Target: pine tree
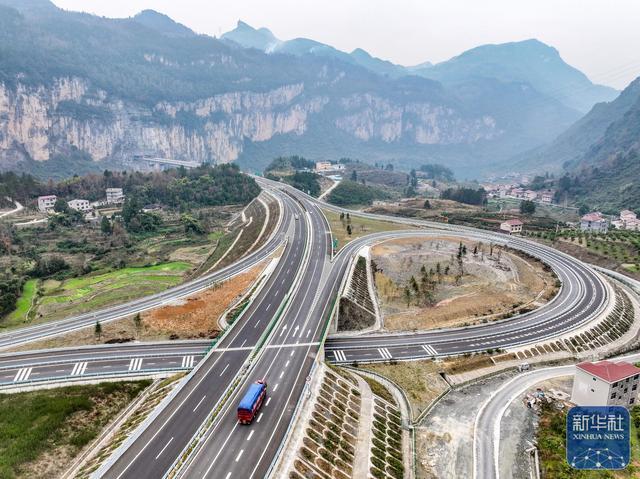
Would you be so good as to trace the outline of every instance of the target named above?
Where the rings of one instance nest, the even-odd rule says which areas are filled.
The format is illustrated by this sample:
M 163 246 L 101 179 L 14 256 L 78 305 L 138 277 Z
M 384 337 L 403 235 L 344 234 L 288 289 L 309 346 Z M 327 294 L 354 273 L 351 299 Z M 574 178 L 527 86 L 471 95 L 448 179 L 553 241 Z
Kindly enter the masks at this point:
M 139 333 L 142 327 L 142 319 L 140 313 L 136 313 L 133 318 L 134 327 L 135 327 L 137 335 L 139 335 Z

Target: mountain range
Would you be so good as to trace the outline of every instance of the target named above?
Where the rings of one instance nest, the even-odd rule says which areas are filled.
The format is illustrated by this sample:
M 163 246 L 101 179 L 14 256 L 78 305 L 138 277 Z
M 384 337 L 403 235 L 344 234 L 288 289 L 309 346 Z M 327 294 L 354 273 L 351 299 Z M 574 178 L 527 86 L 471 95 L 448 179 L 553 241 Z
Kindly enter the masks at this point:
M 591 209 L 600 210 L 610 213 L 617 213 L 622 209 L 629 208 L 640 210 L 640 184 L 637 180 L 640 176 L 640 77 L 635 80 L 612 102 L 598 104 L 588 113 L 550 143 L 524 155 L 519 160 L 519 167 L 523 169 L 536 165 L 539 170 L 543 168 L 556 169 L 560 164 L 565 174 L 572 178 L 571 182 L 563 182 L 567 187 L 569 195 L 575 200 L 583 203 Z
M 483 45 L 464 52 L 460 55 L 435 65 L 428 61 L 416 66 L 405 67 L 372 56 L 364 50 L 359 48 L 347 53 L 325 44 L 305 38 L 282 41 L 276 38 L 271 31 L 265 28 L 256 29 L 240 20 L 235 29 L 222 35 L 220 39 L 249 48 L 255 48 L 268 53 L 286 53 L 299 56 L 312 55 L 328 57 L 359 65 L 375 73 L 392 77 L 415 75 L 438 81 L 446 85 L 454 86 L 478 79 L 494 79 L 508 83 L 512 82 L 527 83 L 541 93 L 557 100 L 569 107 L 584 113 L 588 112 L 595 103 L 613 100 L 619 92 L 611 87 L 593 84 L 585 74 L 565 63 L 557 50 L 535 39 L 496 45 Z
M 244 23 L 219 39 L 198 34 L 160 13 L 148 9 L 129 19 L 111 19 L 61 10 L 47 0 L 0 0 L 0 169 L 19 168 L 46 176 L 60 176 L 102 167 L 135 167 L 141 154 L 196 161 L 217 162 L 237 161 L 248 170 L 260 170 L 275 156 L 299 154 L 315 160 L 348 156 L 370 162 L 389 162 L 406 169 L 426 163 L 445 163 L 462 179 L 508 169 L 513 157 L 548 143 L 582 116 L 594 103 L 613 99 L 617 91 L 591 83 L 584 75 L 562 61 L 557 51 L 536 40 L 478 47 L 447 62 L 406 67 L 373 57 L 360 48 L 348 53 L 309 39 L 280 41 L 267 29 L 255 29 Z

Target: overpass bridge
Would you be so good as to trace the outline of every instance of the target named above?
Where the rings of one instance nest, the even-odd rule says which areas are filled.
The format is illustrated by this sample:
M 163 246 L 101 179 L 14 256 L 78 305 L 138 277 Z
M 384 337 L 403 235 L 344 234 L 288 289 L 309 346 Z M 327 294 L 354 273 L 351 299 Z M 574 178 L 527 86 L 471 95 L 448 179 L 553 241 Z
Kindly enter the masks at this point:
M 157 157 L 152 155 L 134 155 L 133 158 L 136 163 L 146 162 L 150 166 L 159 169 L 165 166 L 172 167 L 176 167 L 195 168 L 201 165 L 201 163 L 192 161 L 176 160 L 174 159 Z

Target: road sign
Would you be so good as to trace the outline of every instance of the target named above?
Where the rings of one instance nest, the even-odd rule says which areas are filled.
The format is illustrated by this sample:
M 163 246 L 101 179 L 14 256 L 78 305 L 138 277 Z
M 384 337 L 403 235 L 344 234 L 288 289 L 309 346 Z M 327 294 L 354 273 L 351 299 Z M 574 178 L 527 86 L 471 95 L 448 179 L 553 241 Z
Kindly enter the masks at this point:
M 566 433 L 567 444 L 566 453 L 567 462 L 575 469 L 602 470 L 624 469 L 629 463 L 630 457 L 630 417 L 627 409 L 620 406 L 588 406 L 586 407 L 573 407 L 568 411 L 566 423 L 567 428 Z

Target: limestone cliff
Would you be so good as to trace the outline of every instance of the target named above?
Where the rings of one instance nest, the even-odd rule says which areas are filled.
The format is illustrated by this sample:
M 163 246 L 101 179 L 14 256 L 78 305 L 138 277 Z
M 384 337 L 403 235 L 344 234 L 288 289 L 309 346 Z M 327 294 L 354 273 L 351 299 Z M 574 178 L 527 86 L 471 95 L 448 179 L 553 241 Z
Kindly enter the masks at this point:
M 308 124 L 313 115 L 322 116 L 338 129 L 349 134 L 356 141 L 378 140 L 389 143 L 407 141 L 418 144 L 441 144 L 472 143 L 481 139 L 492 139 L 502 134 L 491 117 L 465 118 L 449 107 L 413 101 L 403 104 L 372 94 L 360 94 L 336 98 L 323 94 L 309 94 L 302 83 L 286 85 L 266 92 L 239 91 L 221 94 L 191 102 L 161 102 L 150 108 L 115 98 L 80 78 L 60 78 L 49 87 L 18 84 L 12 88 L 0 83 L 0 165 L 4 168 L 15 166 L 21 160 L 47 161 L 57 153 L 63 154 L 73 147 L 87 153 L 95 161 L 110 160 L 120 164 L 128 164 L 136 153 L 147 153 L 168 158 L 201 162 L 228 162 L 236 160 L 242 151 L 245 141 L 265 142 L 277 135 L 316 135 Z

